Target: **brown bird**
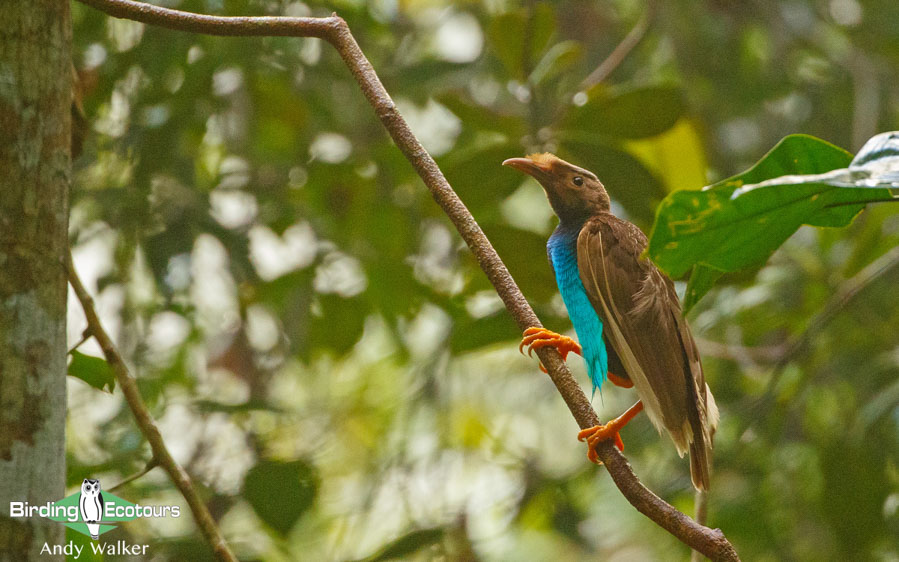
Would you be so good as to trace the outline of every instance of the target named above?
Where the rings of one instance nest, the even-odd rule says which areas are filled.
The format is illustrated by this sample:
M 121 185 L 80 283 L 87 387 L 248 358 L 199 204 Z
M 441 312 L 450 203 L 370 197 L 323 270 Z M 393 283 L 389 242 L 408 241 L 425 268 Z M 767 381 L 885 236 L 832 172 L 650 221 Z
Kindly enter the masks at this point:
M 550 263 L 580 344 L 567 337 L 542 328 L 528 328 L 520 348 L 557 347 L 564 358 L 571 350 L 583 356 L 595 391 L 607 378 L 618 386 L 634 387 L 640 400 L 619 417 L 606 424 L 581 431 L 577 438 L 587 440 L 589 460 L 597 462 L 595 447 L 601 440 L 614 439 L 619 448 L 624 448 L 618 431 L 644 408 L 655 427 L 668 433 L 681 456 L 690 451 L 692 482 L 697 489 L 708 489 L 712 440 L 718 420 L 718 409 L 704 378 L 700 357 L 671 280 L 642 254 L 648 242 L 644 233 L 635 225 L 611 214 L 609 194 L 594 174 L 548 153 L 506 160 L 502 163 L 534 177 L 542 186 L 560 223 L 547 242 Z

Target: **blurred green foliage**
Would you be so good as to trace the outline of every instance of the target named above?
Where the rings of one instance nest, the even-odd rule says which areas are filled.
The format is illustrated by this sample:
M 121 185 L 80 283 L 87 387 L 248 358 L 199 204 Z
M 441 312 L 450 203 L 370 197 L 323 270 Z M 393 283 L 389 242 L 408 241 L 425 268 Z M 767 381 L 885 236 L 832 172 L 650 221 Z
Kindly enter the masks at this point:
M 76 261 L 128 360 L 172 450 L 199 483 L 234 550 L 245 559 L 628 559 L 686 560 L 688 551 L 624 502 L 603 470 L 588 464 L 566 408 L 534 362 L 516 354 L 517 332 L 477 265 L 379 123 L 337 54 L 317 39 L 207 37 L 145 27 L 73 4 L 76 52 L 90 132 L 76 167 L 71 222 Z M 649 231 L 658 203 L 675 189 L 695 189 L 742 172 L 787 134 L 808 133 L 854 152 L 877 131 L 899 129 L 899 5 L 892 0 L 660 3 L 645 37 L 606 81 L 582 91 L 581 83 L 644 14 L 643 2 L 360 1 L 169 0 L 167 7 L 224 15 L 342 15 L 395 100 L 492 241 L 547 326 L 570 330 L 545 257 L 545 240 L 554 224 L 539 185 L 499 166 L 503 158 L 546 149 L 597 172 L 614 199 L 614 210 Z M 872 206 L 844 229 L 800 229 L 762 267 L 724 275 L 690 315 L 723 417 L 716 441 L 710 524 L 725 531 L 745 560 L 895 560 L 899 555 L 899 315 L 892 289 L 899 277 L 892 259 L 876 279 L 848 295 L 843 290 L 899 243 L 899 216 L 892 206 Z M 69 486 L 91 473 L 107 486 L 143 469 L 150 454 L 121 399 L 70 378 Z M 693 510 L 687 465 L 643 417 L 624 433 L 629 458 L 646 485 L 687 513 Z M 135 522 L 113 532 L 146 542 L 160 558 L 199 559 L 208 554 L 185 510 L 176 522 Z M 115 492 L 130 501 L 169 503 L 181 500 L 157 469 Z M 595 404 L 603 417 L 615 415 L 633 400 L 630 392 L 608 388 Z M 69 337 L 76 342 L 83 328 L 74 305 Z M 573 371 L 587 384 L 581 360 L 572 358 Z M 792 346 L 811 325 L 815 337 Z

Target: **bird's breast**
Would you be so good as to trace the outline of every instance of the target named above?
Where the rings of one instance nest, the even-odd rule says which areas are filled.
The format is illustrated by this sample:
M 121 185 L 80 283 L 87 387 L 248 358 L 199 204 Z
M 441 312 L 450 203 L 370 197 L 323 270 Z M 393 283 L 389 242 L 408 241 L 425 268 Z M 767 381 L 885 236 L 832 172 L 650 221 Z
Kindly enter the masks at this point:
M 602 336 L 603 324 L 592 305 L 581 281 L 577 259 L 577 231 L 570 233 L 558 229 L 550 238 L 547 245 L 548 252 L 555 274 L 557 285 L 581 346 L 589 375 L 595 388 L 600 386 L 606 377 L 607 365 L 607 352 Z

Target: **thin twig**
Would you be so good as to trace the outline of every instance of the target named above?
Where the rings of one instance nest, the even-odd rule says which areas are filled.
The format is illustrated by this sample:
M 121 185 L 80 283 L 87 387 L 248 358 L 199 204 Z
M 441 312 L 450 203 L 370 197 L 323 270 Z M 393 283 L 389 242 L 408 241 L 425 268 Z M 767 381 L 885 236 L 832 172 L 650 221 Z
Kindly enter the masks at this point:
M 115 485 L 109 488 L 104 487 L 105 492 L 106 491 L 112 492 L 142 477 L 158 466 L 160 465 L 153 456 L 146 464 L 143 469 L 137 473 L 130 475 Z
M 132 376 L 113 342 L 103 326 L 96 312 L 92 298 L 82 283 L 74 267 L 71 251 L 68 251 L 67 262 L 69 281 L 83 309 L 91 333 L 97 341 L 114 373 L 118 383 L 141 431 L 149 443 L 152 451 L 153 457 L 168 474 L 187 502 L 200 529 L 219 560 L 232 561 L 238 560 L 230 550 L 208 509 L 196 490 L 189 476 L 174 459 L 167 448 L 156 423 L 140 395 L 136 379 Z
M 204 16 L 152 6 L 128 0 L 78 0 L 112 15 L 179 30 L 217 35 L 282 35 L 323 38 L 336 49 L 350 70 L 368 101 L 397 146 L 409 161 L 469 247 L 521 330 L 542 325 L 476 221 L 451 187 L 433 159 L 409 128 L 343 19 L 335 15 L 325 18 L 257 18 Z M 609 440 L 597 446 L 597 452 L 619 490 L 635 508 L 689 546 L 702 552 L 714 560 L 739 560 L 736 552 L 721 531 L 701 526 L 647 489 L 638 479 L 625 458 Z M 588 399 L 554 348 L 544 347 L 536 352 L 579 426 L 585 428 L 597 425 L 599 420 Z
M 75 351 L 88 340 L 89 340 L 92 335 L 89 326 L 82 333 L 82 334 L 78 341 L 68 350 L 67 355 L 71 355 Z
M 587 90 L 605 80 L 621 63 L 645 35 L 655 14 L 656 8 L 656 0 L 648 0 L 646 9 L 636 24 L 615 48 L 580 84 L 580 90 Z
M 768 363 L 777 361 L 784 354 L 787 347 L 786 344 L 771 345 L 765 346 L 745 346 L 737 344 L 719 342 L 699 337 L 693 337 L 702 355 L 721 359 L 734 360 L 739 360 L 748 359 L 754 361 L 768 362 Z
M 899 247 L 894 247 L 842 284 L 820 312 L 810 320 L 804 331 L 790 344 L 774 365 L 764 393 L 755 403 L 765 409 L 773 404 L 776 388 L 786 368 L 796 357 L 805 352 L 813 338 L 864 289 L 899 265 Z M 749 428 L 760 416 L 751 416 L 747 421 L 741 432 Z

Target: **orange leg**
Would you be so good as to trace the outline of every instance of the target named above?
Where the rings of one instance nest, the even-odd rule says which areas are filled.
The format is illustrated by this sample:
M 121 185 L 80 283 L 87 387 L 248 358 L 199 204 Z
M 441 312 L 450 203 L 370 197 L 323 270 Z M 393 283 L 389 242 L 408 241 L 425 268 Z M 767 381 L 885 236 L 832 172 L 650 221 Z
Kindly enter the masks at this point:
M 524 336 L 518 350 L 523 353 L 526 346 L 530 357 L 534 349 L 550 346 L 555 347 L 561 355 L 563 360 L 567 360 L 567 355 L 571 352 L 581 355 L 582 351 L 580 345 L 571 338 L 551 331 L 544 328 L 534 327 L 530 327 L 524 331 Z M 540 367 L 543 372 L 547 372 L 545 368 L 541 363 Z
M 633 388 L 633 382 L 628 378 L 624 378 L 614 374 L 608 371 L 607 376 L 608 380 L 617 386 L 624 388 Z
M 620 437 L 619 432 L 627 423 L 643 409 L 642 401 L 639 401 L 618 417 L 603 425 L 600 425 L 580 431 L 578 435 L 578 440 L 582 441 L 586 440 L 588 445 L 588 459 L 592 462 L 599 463 L 597 454 L 595 449 L 596 445 L 602 441 L 609 439 L 615 439 L 615 445 L 621 450 L 623 450 L 623 443 Z

